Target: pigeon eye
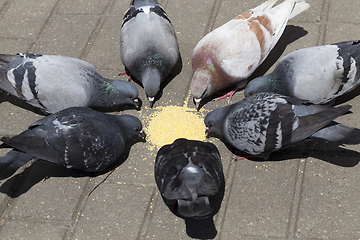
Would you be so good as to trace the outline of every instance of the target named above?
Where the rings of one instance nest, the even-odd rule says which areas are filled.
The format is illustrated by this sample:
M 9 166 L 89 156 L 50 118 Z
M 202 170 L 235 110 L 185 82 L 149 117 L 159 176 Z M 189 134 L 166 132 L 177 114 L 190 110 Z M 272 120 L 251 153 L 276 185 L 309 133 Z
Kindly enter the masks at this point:
M 132 98 L 132 95 L 128 95 L 129 98 Z
M 211 123 L 209 123 L 210 128 L 212 126 L 214 125 Z
M 248 94 L 251 96 L 255 94 L 252 92 Z
M 137 127 L 133 130 L 138 131 L 139 129 L 139 127 Z

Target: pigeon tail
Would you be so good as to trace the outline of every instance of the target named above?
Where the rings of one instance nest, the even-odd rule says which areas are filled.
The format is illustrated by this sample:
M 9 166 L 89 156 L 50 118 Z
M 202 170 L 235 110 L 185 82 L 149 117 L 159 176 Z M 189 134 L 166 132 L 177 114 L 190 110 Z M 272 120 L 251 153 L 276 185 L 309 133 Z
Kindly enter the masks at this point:
M 21 55 L 14 55 L 4 54 L 0 54 L 0 67 L 1 67 L 11 62 L 16 59 L 21 57 Z
M 302 12 L 306 10 L 311 6 L 303 0 L 296 0 L 295 2 L 295 6 L 289 18 L 290 19 L 291 19 L 296 16 Z
M 278 0 L 269 0 L 256 7 L 252 9 L 255 12 L 264 11 L 268 9 L 270 9 L 275 5 Z
M 0 180 L 2 180 L 9 177 L 15 173 L 18 169 L 24 165 L 29 161 L 35 157 L 31 155 L 20 151 L 15 149 L 13 149 L 5 155 L 1 157 L 0 158 Z
M 320 130 L 311 136 L 314 137 L 324 139 L 328 141 L 335 142 L 341 144 L 349 144 L 351 145 L 360 144 L 360 129 L 355 128 L 340 124 L 336 122 L 332 122 L 324 128 Z
M 213 210 L 210 204 L 209 200 L 207 196 L 203 197 L 197 198 L 191 201 L 185 200 L 178 200 L 178 210 L 179 214 L 185 217 L 200 218 L 204 218 L 211 214 Z
M 275 25 L 275 31 L 274 35 L 272 42 L 272 47 L 268 48 L 269 50 L 267 51 L 270 51 L 276 44 L 282 35 L 284 31 L 287 24 L 288 20 L 310 7 L 311 6 L 304 1 L 298 0 L 285 0 L 280 4 L 266 11 L 267 13 L 268 14 L 273 15 L 275 19 L 274 23 Z

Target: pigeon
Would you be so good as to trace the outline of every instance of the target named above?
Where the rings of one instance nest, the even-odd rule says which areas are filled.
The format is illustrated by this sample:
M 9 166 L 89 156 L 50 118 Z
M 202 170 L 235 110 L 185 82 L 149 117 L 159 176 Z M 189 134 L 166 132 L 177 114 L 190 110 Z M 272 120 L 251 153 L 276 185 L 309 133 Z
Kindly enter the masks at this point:
M 216 213 L 214 207 L 215 197 L 221 195 L 222 200 L 225 184 L 223 171 L 220 154 L 215 145 L 211 143 L 184 139 L 176 139 L 172 144 L 163 146 L 157 153 L 155 165 L 155 179 L 160 192 L 166 204 L 171 211 L 183 217 L 190 218 L 206 218 Z
M 132 0 L 129 8 L 125 14 L 122 22 L 120 50 L 122 63 L 129 72 L 131 76 L 141 82 L 148 98 L 150 103 L 150 107 L 152 107 L 156 96 L 160 88 L 160 84 L 170 75 L 171 71 L 180 59 L 179 49 L 177 40 L 174 29 L 167 15 L 162 7 L 154 0 Z
M 229 87 L 236 85 L 235 89 L 227 94 L 220 98 L 230 97 L 229 101 L 236 90 L 244 87 L 247 83 L 247 79 L 265 59 L 281 37 L 288 20 L 309 8 L 309 4 L 302 0 L 286 0 L 275 7 L 272 7 L 278 0 L 268 0 L 254 9 L 250 9 L 209 33 L 199 41 L 193 51 L 192 60 L 193 77 L 191 83 L 191 92 L 197 108 L 199 108 L 200 102 L 203 99 Z
M 348 41 L 327 45 L 300 49 L 285 56 L 281 59 L 272 73 L 256 78 L 249 82 L 244 91 L 246 97 L 258 92 L 271 92 L 289 96 L 314 104 L 324 104 L 330 102 L 337 97 L 342 95 L 356 88 L 360 83 L 360 40 L 355 41 Z
M 29 126 L 27 130 L 16 136 L 12 137 L 2 137 L 1 141 L 14 148 L 7 154 L 0 158 L 0 179 L 6 178 L 12 175 L 17 169 L 25 164 L 32 159 L 38 160 L 41 159 L 56 164 L 62 165 L 70 169 L 76 169 L 88 172 L 99 172 L 103 171 L 120 159 L 128 143 L 131 144 L 136 141 L 142 141 L 145 137 L 140 120 L 133 116 L 129 115 L 111 115 L 103 113 L 84 107 L 72 107 L 47 116 Z
M 207 115 L 204 120 L 207 130 L 208 137 L 214 134 L 238 150 L 245 153 L 262 158 L 267 159 L 272 152 L 281 148 L 298 142 L 310 137 L 315 137 L 342 144 L 360 144 L 360 129 L 352 128 L 332 121 L 347 112 L 352 107 L 349 105 L 340 106 L 335 108 L 329 105 L 318 105 L 308 106 L 303 104 L 300 100 L 279 94 L 269 93 L 256 93 L 234 104 L 219 108 L 214 110 Z
M 21 53 L 17 55 L 10 55 L 0 54 L 0 62 L 3 66 L 0 69 L 0 88 L 16 97 L 26 101 L 31 105 L 40 109 L 46 113 L 55 113 L 66 108 L 79 106 L 84 107 L 90 107 L 107 108 L 125 104 L 129 104 L 137 106 L 138 98 L 138 91 L 135 85 L 123 80 L 113 80 L 107 79 L 101 76 L 92 65 L 79 59 L 64 56 L 33 54 L 25 54 Z

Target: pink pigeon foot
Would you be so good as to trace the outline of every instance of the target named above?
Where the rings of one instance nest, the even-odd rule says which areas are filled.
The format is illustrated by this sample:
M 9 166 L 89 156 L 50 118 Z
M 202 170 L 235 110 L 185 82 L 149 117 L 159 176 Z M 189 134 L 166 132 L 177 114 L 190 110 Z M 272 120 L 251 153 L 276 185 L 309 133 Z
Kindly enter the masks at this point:
M 235 87 L 235 88 L 224 95 L 214 99 L 213 101 L 218 101 L 226 98 L 229 97 L 228 102 L 230 104 L 232 97 L 239 88 L 237 87 Z
M 120 76 L 121 75 L 127 75 L 125 74 L 130 75 L 128 77 L 128 81 L 130 81 L 132 77 L 131 78 L 131 74 L 129 70 L 122 72 L 118 75 Z

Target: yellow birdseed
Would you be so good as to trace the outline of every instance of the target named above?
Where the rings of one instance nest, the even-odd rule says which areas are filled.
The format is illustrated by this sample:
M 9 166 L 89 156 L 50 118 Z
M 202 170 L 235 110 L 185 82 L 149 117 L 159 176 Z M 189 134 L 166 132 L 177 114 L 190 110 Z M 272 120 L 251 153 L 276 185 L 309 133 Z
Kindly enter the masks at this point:
M 165 106 L 167 107 L 162 107 L 160 111 L 156 111 L 150 116 L 149 120 L 148 125 L 145 130 L 146 130 L 147 138 L 151 143 L 157 147 L 161 147 L 165 145 L 173 143 L 173 141 L 179 138 L 185 138 L 191 140 L 198 140 L 202 141 L 206 139 L 205 133 L 206 127 L 204 123 L 203 117 L 196 113 L 192 112 L 189 108 L 185 107 L 173 106 Z

